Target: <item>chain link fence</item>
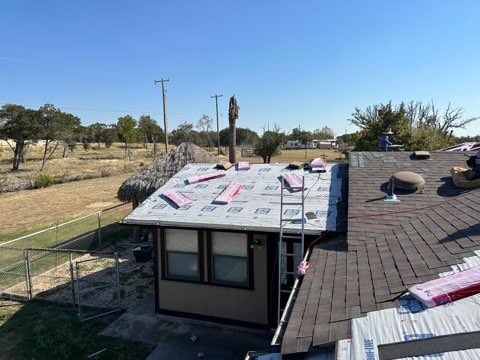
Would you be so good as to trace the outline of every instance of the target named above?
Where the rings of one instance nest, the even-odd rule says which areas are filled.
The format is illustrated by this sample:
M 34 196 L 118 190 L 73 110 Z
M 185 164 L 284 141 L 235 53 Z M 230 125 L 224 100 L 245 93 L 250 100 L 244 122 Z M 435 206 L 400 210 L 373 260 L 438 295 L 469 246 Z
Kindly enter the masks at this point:
M 148 266 L 136 264 L 132 254 L 132 248 L 135 244 L 135 230 L 131 227 L 121 226 L 118 222 L 132 210 L 127 203 L 62 223 L 58 223 L 47 229 L 15 239 L 0 244 L 0 296 L 18 300 L 38 299 L 63 303 L 69 303 L 78 308 L 80 320 L 87 320 L 122 308 L 122 300 L 127 289 L 122 289 L 120 283 L 120 275 L 129 281 L 137 282 L 135 274 L 154 277 Z M 121 256 L 116 252 L 119 248 L 124 250 Z
M 73 307 L 78 307 L 80 320 L 87 320 L 122 308 L 120 290 L 119 257 L 117 253 L 95 253 L 77 250 L 49 249 L 19 249 L 2 247 L 0 253 L 16 254 L 11 258 L 19 258 L 22 254 L 22 261 L 0 269 L 0 296 L 20 300 L 30 300 L 34 298 L 48 301 L 72 304 Z
M 28 253 L 25 249 L 2 248 L 0 252 L 0 287 L 1 291 L 7 293 L 12 298 L 22 300 L 29 298 L 29 289 L 27 286 L 28 271 L 26 266 L 27 262 Z M 11 287 L 17 287 L 14 289 Z
M 0 249 L 5 246 L 17 248 L 53 248 L 81 250 L 97 250 L 112 244 L 116 242 L 119 238 L 127 238 L 132 235 L 134 231 L 132 227 L 126 227 L 117 223 L 126 216 L 131 210 L 131 205 L 127 203 L 115 206 L 62 223 L 57 222 L 56 224 L 46 229 L 42 230 L 14 239 L 0 243 Z

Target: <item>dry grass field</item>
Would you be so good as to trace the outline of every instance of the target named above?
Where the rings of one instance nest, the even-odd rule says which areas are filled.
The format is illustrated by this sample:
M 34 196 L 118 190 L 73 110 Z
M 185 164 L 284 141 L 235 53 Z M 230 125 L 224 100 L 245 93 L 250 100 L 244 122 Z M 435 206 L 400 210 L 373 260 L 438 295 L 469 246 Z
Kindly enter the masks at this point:
M 114 144 L 111 148 L 107 149 L 103 145 L 99 149 L 96 144 L 89 150 L 84 150 L 80 145 L 66 159 L 61 159 L 61 150 L 56 155 L 55 159 L 48 162 L 44 172 L 52 176 L 62 178 L 61 183 L 46 188 L 11 192 L 1 192 L 2 184 L 29 181 L 35 178 L 41 163 L 41 146 L 32 146 L 27 154 L 27 162 L 21 165 L 21 171 L 15 173 L 9 172 L 10 166 L 11 151 L 4 146 L 0 156 L 0 208 L 5 209 L 0 217 L 0 233 L 3 238 L 13 238 L 52 225 L 58 221 L 62 222 L 112 206 L 120 203 L 116 196 L 117 191 L 122 182 L 133 173 L 153 161 L 151 146 L 146 149 L 139 145 L 134 146 L 132 150 L 132 161 L 125 160 L 122 144 Z M 272 163 L 287 163 L 293 161 L 307 161 L 315 157 L 324 156 L 329 161 L 341 160 L 342 154 L 329 150 L 309 149 L 307 150 L 283 150 L 279 155 L 272 158 Z M 261 157 L 242 157 L 238 149 L 237 159 L 258 163 L 262 162 Z
M 123 145 L 115 142 L 108 150 L 102 143 L 100 149 L 96 143 L 89 150 L 84 150 L 80 143 L 73 152 L 67 151 L 67 158 L 62 158 L 63 149 L 57 149 L 51 160 L 47 161 L 44 172 L 50 176 L 55 184 L 73 181 L 103 177 L 126 173 L 131 173 L 137 170 L 142 166 L 153 161 L 153 153 L 151 145 L 147 150 L 139 144 L 132 145 L 131 156 L 131 161 L 125 160 Z M 29 146 L 26 155 L 26 162 L 20 165 L 20 171 L 11 172 L 11 161 L 13 153 L 4 141 L 0 146 L 0 193 L 10 191 L 32 188 L 40 171 L 43 148 L 42 143 Z
M 4 234 L 17 231 L 25 233 L 50 225 L 58 220 L 60 222 L 71 219 L 103 209 L 120 203 L 116 196 L 116 192 L 123 181 L 128 178 L 129 174 L 120 174 L 113 176 L 61 184 L 42 189 L 28 190 L 0 194 L 0 207 L 2 211 L 0 218 L 0 233 Z
M 296 149 L 291 150 L 282 150 L 279 155 L 273 157 L 271 163 L 288 163 L 294 161 L 309 161 L 314 158 L 319 157 L 324 157 L 327 161 L 332 162 L 346 159 L 343 154 L 332 150 L 310 149 L 304 150 Z M 241 157 L 240 151 L 237 152 L 237 160 L 248 161 L 252 163 L 261 163 L 263 162 L 262 158 L 258 156 L 248 157 Z

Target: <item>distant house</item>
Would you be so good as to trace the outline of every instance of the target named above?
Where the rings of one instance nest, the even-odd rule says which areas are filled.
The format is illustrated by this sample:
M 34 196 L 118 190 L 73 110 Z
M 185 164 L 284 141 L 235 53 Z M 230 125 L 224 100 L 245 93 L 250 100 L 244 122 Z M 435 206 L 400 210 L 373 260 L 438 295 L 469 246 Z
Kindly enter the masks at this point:
M 335 139 L 325 139 L 321 140 L 313 140 L 313 142 L 316 148 L 320 149 L 329 150 L 333 150 L 337 148 L 337 140 Z
M 302 142 L 298 140 L 288 140 L 285 144 L 283 148 L 288 150 L 295 149 L 303 149 L 307 148 L 308 149 L 312 149 L 316 148 L 316 143 L 315 145 L 314 141 L 310 141 L 305 144 Z
M 218 171 L 214 164 L 188 164 L 123 219 L 123 224 L 149 227 L 154 235 L 155 301 L 156 311 L 160 313 L 271 329 L 278 324 L 278 294 L 281 294 L 280 304 L 284 307 L 290 291 L 279 292 L 278 251 L 280 222 L 281 178 L 284 174 L 295 174 L 305 179 L 305 214 L 300 213 L 302 208 L 298 203 L 301 193 L 284 190 L 285 202 L 290 202 L 283 207 L 284 216 L 293 220 L 285 222 L 284 231 L 292 235 L 299 234 L 304 223 L 305 244 L 309 244 L 323 234 L 344 231 L 344 224 L 337 224 L 338 206 L 342 198 L 342 190 L 346 189 L 346 165 L 329 164 L 327 173 L 311 173 L 306 170 L 291 170 L 284 164 L 254 164 L 247 170 L 238 170 L 235 166 L 225 171 L 225 176 L 192 184 L 186 179 Z M 215 199 L 232 181 L 242 184 L 240 191 L 231 202 L 219 204 Z M 191 204 L 179 208 L 162 194 L 173 189 L 193 200 Z M 293 259 L 284 259 L 285 277 L 280 279 L 283 285 L 293 284 L 296 274 Z M 281 242 L 285 252 L 293 253 L 298 246 L 298 235 L 295 240 Z M 304 255 L 299 253 L 298 263 Z

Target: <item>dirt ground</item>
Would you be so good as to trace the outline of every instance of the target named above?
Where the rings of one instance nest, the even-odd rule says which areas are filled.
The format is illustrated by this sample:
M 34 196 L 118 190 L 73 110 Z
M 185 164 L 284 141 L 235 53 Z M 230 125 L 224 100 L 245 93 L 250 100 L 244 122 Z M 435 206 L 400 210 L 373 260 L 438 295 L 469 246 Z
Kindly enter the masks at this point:
M 121 304 L 122 308 L 129 309 L 135 304 L 137 300 L 154 292 L 154 279 L 152 262 L 140 263 L 136 262 L 132 250 L 131 243 L 107 248 L 101 251 L 106 255 L 99 255 L 85 254 L 74 259 L 74 270 L 76 274 L 75 263 L 79 262 L 79 272 L 80 278 L 79 289 L 85 292 L 81 295 L 82 304 L 90 306 L 114 308 L 117 304 L 117 296 L 116 289 L 113 285 L 115 281 L 115 259 L 113 255 L 114 250 L 119 253 L 119 277 Z M 39 262 L 44 263 L 54 259 L 47 259 L 45 253 L 31 253 L 31 286 L 33 296 L 46 300 L 61 303 L 72 303 L 70 269 L 69 261 L 62 262 L 50 269 L 45 271 L 35 271 L 37 258 Z M 9 288 L 1 290 L 5 293 L 22 295 L 26 294 L 24 281 Z M 85 291 L 102 285 L 106 286 L 99 290 Z M 62 256 L 61 259 L 66 260 L 67 256 Z
M 121 174 L 114 176 L 61 184 L 47 188 L 32 190 L 26 190 L 10 193 L 0 193 L 0 208 L 2 212 L 0 219 L 0 234 L 19 230 L 37 229 L 51 224 L 58 220 L 62 221 L 91 213 L 120 203 L 115 194 L 122 182 L 128 178 L 130 174 Z

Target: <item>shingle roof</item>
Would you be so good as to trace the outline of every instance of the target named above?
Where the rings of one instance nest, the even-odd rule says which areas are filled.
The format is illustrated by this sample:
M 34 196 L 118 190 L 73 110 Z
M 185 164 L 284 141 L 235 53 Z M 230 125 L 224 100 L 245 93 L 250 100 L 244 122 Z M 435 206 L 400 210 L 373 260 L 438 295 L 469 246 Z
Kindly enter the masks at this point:
M 480 225 L 478 219 L 480 212 L 480 190 L 457 189 L 451 182 L 449 169 L 454 166 L 464 166 L 466 157 L 461 153 L 431 153 L 431 160 L 412 160 L 409 153 L 352 153 L 350 157 L 348 209 L 348 239 L 338 239 L 318 244 L 313 248 L 310 260 L 310 268 L 303 280 L 282 342 L 282 353 L 306 352 L 311 346 L 322 346 L 350 336 L 351 319 L 372 311 L 396 306 L 396 298 L 407 290 L 408 286 L 435 278 L 441 272 L 450 270 L 450 265 L 461 262 L 463 257 L 473 255 L 472 251 L 480 249 Z M 422 174 L 426 182 L 424 192 L 399 195 L 400 202 L 384 202 L 386 182 L 393 173 L 402 170 L 412 171 Z

